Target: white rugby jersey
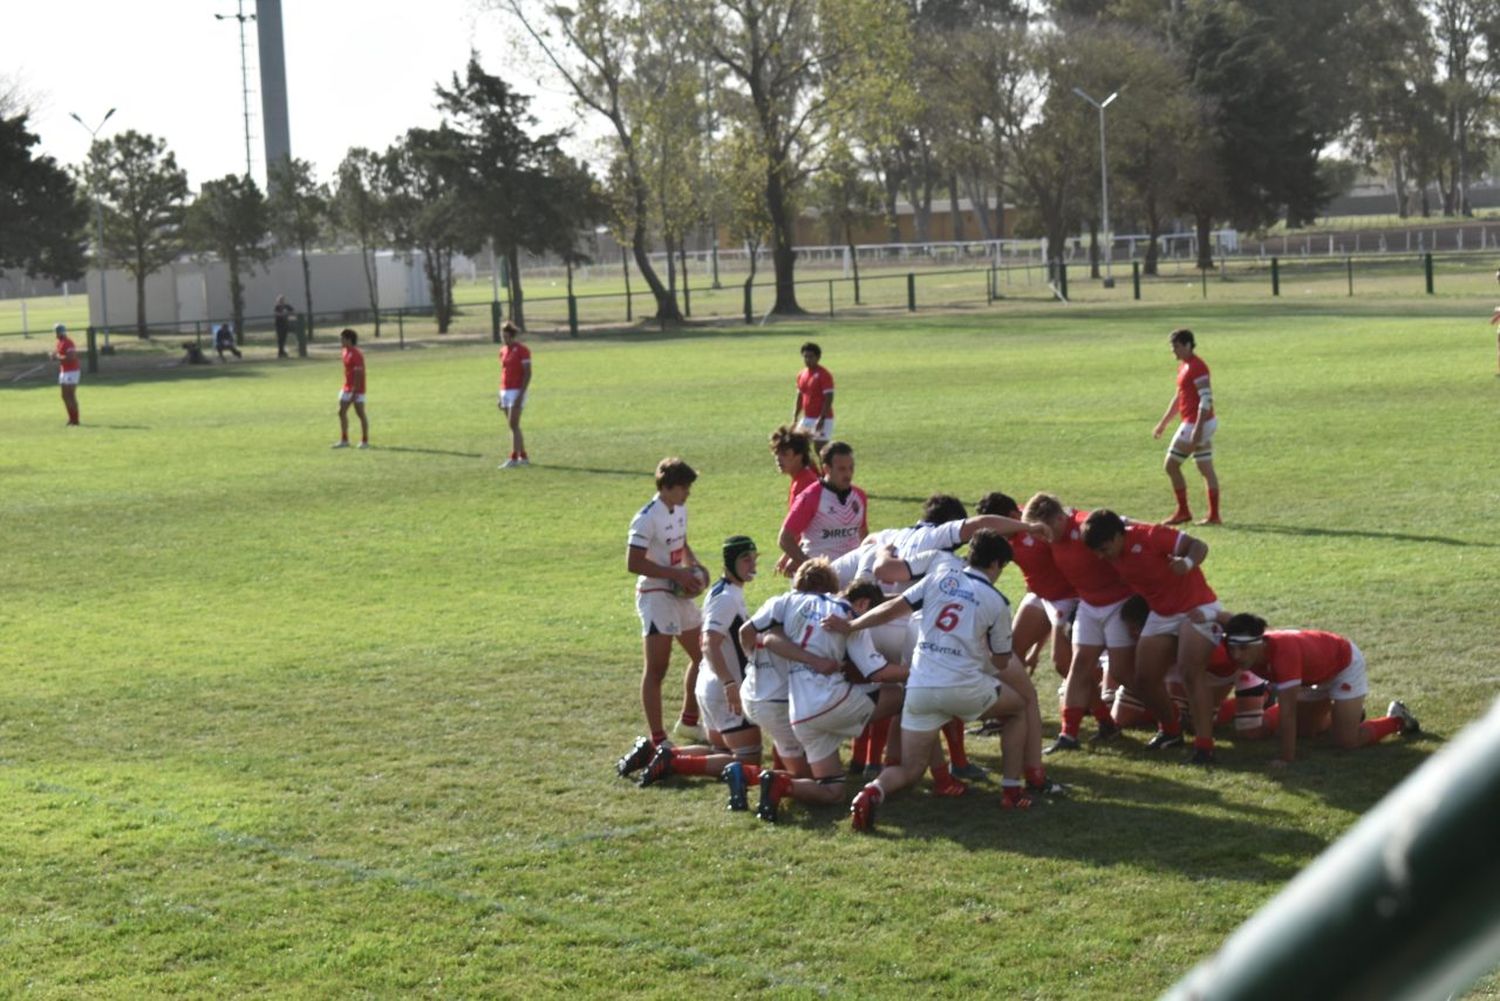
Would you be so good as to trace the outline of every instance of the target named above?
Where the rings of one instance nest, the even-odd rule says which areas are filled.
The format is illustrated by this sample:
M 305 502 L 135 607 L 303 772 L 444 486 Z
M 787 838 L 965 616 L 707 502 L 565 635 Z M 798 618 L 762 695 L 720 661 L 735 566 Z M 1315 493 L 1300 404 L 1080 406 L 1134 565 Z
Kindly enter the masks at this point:
M 904 592 L 903 599 L 921 614 L 918 639 L 907 687 L 954 687 L 983 679 L 992 654 L 1011 654 L 1010 604 L 981 571 L 957 564 L 957 560 L 940 564 Z
M 680 566 L 684 564 L 687 527 L 687 513 L 685 503 L 670 509 L 658 493 L 631 521 L 628 538 L 628 546 L 644 549 L 649 560 L 660 565 Z M 640 575 L 637 584 L 637 592 L 672 591 L 672 583 L 668 580 Z
M 885 662 L 875 649 L 871 639 L 864 631 L 848 637 L 823 629 L 822 620 L 830 614 L 852 619 L 852 608 L 842 600 L 829 595 L 792 592 L 784 596 L 782 627 L 788 638 L 811 653 L 839 661 L 849 660 L 860 676 L 867 677 L 885 666 Z M 788 684 L 790 701 L 790 716 L 793 723 L 804 722 L 817 716 L 854 694 L 867 690 L 865 686 L 854 686 L 839 673 L 824 675 L 799 662 L 789 662 Z
M 711 588 L 702 607 L 702 640 L 707 645 L 710 631 L 725 635 L 720 647 L 724 660 L 734 680 L 743 681 L 747 660 L 739 639 L 739 630 L 748 617 L 743 587 L 725 578 L 720 578 Z M 699 670 L 712 673 L 712 669 L 705 664 Z
M 839 577 L 841 588 L 846 588 L 858 577 L 874 578 L 874 568 L 886 546 L 894 546 L 902 560 L 928 550 L 951 550 L 959 545 L 963 520 L 956 520 L 938 526 L 922 523 L 909 527 L 885 529 L 874 534 L 874 541 L 863 545 L 833 561 L 832 566 Z M 881 582 L 881 588 L 889 595 L 901 594 L 902 586 Z
M 757 701 L 788 701 L 788 678 L 790 664 L 764 647 L 763 640 L 758 641 L 746 670 L 746 677 L 742 687 L 742 698 Z M 784 614 L 784 602 L 788 595 L 784 593 L 776 595 L 764 602 L 749 620 L 761 635 L 781 624 Z
M 787 515 L 783 527 L 800 536 L 804 553 L 809 557 L 837 558 L 857 548 L 866 534 L 868 502 L 864 490 L 852 486 L 841 501 L 836 492 L 820 481 L 799 493 Z

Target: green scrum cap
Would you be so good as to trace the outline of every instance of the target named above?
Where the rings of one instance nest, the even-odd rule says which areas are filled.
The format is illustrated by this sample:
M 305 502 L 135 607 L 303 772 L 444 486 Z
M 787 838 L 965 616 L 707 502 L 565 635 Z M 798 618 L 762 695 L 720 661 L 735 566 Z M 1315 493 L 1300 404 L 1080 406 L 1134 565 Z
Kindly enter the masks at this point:
M 727 574 L 737 577 L 735 567 L 738 560 L 742 555 L 757 552 L 757 547 L 750 537 L 742 535 L 735 535 L 725 539 L 722 548 L 723 563 Z

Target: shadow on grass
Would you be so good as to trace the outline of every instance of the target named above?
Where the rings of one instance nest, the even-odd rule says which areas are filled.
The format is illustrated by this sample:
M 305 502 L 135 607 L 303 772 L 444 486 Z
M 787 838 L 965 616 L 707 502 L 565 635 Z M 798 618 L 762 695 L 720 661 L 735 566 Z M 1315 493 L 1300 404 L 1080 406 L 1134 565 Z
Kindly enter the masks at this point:
M 426 448 L 405 446 L 375 445 L 374 449 L 383 452 L 414 453 L 418 454 L 441 455 L 480 459 L 484 457 L 482 453 L 474 453 L 452 450 Z
M 121 430 L 150 431 L 154 429 L 151 426 L 139 425 L 131 425 L 109 424 L 88 422 L 84 422 L 82 426 L 88 428 L 111 430 Z
M 536 462 L 532 461 L 531 468 L 595 475 L 625 476 L 632 478 L 650 478 L 652 474 L 651 469 L 639 469 L 629 470 L 593 467 L 585 467 Z
M 1498 543 L 1472 541 L 1440 536 L 1410 533 L 1303 526 L 1244 523 L 1230 523 L 1217 527 L 1224 531 L 1284 535 L 1296 537 L 1334 537 L 1363 538 L 1379 540 L 1418 542 L 1461 547 L 1497 548 Z

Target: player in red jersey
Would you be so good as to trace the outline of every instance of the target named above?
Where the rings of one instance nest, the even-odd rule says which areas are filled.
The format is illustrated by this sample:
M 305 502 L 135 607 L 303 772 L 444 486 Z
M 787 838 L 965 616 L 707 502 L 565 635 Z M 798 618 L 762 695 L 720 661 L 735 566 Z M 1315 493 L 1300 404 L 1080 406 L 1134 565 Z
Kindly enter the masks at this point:
M 518 342 L 519 330 L 513 323 L 507 322 L 502 328 L 502 347 L 499 354 L 502 375 L 498 402 L 499 408 L 506 417 L 511 433 L 511 450 L 507 461 L 499 468 L 508 468 L 530 465 L 520 425 L 522 412 L 532 375 L 531 353 L 528 348 Z
M 800 564 L 811 557 L 823 557 L 833 560 L 857 548 L 868 534 L 868 501 L 864 490 L 853 485 L 855 462 L 852 446 L 836 440 L 824 447 L 821 456 L 825 473 L 819 482 L 802 490 L 794 500 L 781 528 L 778 541 L 783 554 L 777 565 L 777 572 L 791 576 Z
M 1134 681 L 1127 684 L 1143 701 L 1158 721 L 1158 731 L 1147 746 L 1157 749 L 1182 745 L 1182 720 L 1166 688 L 1166 680 L 1175 662 L 1192 699 L 1196 757 L 1212 758 L 1212 708 L 1202 695 L 1206 690 L 1204 674 L 1209 657 L 1220 636 L 1217 615 L 1221 608 L 1199 565 L 1208 556 L 1207 544 L 1168 526 L 1127 522 L 1113 511 L 1102 509 L 1090 513 L 1084 523 L 1083 542 L 1111 565 L 1131 589 L 1146 599 L 1150 612 L 1136 647 Z
M 366 391 L 366 375 L 363 355 L 356 346 L 358 338 L 356 330 L 347 328 L 341 331 L 340 338 L 343 346 L 342 357 L 345 375 L 344 385 L 340 394 L 338 416 L 342 438 L 331 447 L 336 448 L 349 448 L 347 413 L 352 403 L 361 424 L 361 440 L 358 447 L 362 449 L 368 448 L 368 422 L 365 409 Z
M 1118 612 L 1132 591 L 1115 569 L 1085 545 L 1081 531 L 1088 512 L 1064 507 L 1056 496 L 1040 492 L 1029 499 L 1022 515 L 1026 521 L 1043 524 L 1051 531 L 1051 552 L 1056 568 L 1078 593 L 1079 599 L 1074 624 L 1061 731 L 1046 754 L 1080 749 L 1079 728 L 1085 714 L 1093 715 L 1099 729 L 1092 742 L 1108 742 L 1120 733 L 1100 692 L 1099 656 L 1108 649 L 1110 673 L 1119 681 L 1128 685 L 1134 682 L 1135 643 Z
M 68 417 L 67 426 L 79 426 L 80 420 L 76 391 L 80 378 L 80 364 L 78 359 L 76 345 L 67 335 L 66 326 L 60 323 L 54 326 L 56 341 L 51 357 L 59 364 L 59 382 L 61 394 Z
M 830 372 L 820 364 L 822 350 L 816 343 L 807 342 L 800 348 L 805 367 L 796 380 L 797 392 L 792 422 L 810 432 L 815 443 L 821 447 L 831 440 L 834 432 L 834 381 Z
M 801 490 L 819 481 L 819 470 L 814 456 L 812 438 L 809 432 L 804 429 L 788 425 L 780 425 L 770 436 L 769 445 L 779 471 L 791 479 L 788 494 L 788 510 Z
M 1071 629 L 1078 602 L 1077 591 L 1057 567 L 1048 540 L 1021 534 L 1012 539 L 1013 561 L 1023 575 L 1027 592 L 1017 609 L 1012 625 L 1012 639 L 1016 656 L 1031 670 L 1035 669 L 1042 645 L 1051 637 L 1054 668 L 1060 676 L 1066 678 L 1072 656 Z M 1013 498 L 1001 492 L 991 492 L 979 500 L 976 510 L 981 515 L 998 515 L 1019 520 L 1022 512 Z
M 1181 465 L 1191 454 L 1205 481 L 1210 513 L 1200 524 L 1220 524 L 1219 485 L 1213 464 L 1212 441 L 1218 424 L 1212 395 L 1209 368 L 1195 353 L 1195 338 L 1190 330 L 1182 328 L 1172 332 L 1170 339 L 1172 350 L 1179 363 L 1176 394 L 1152 434 L 1159 439 L 1175 411 L 1182 420 L 1171 441 L 1164 465 L 1176 498 L 1176 510 L 1165 524 L 1185 523 L 1192 520 L 1187 498 L 1186 482 L 1181 471 Z
M 1368 692 L 1365 658 L 1356 645 L 1340 635 L 1316 630 L 1267 631 L 1265 619 L 1243 613 L 1231 617 L 1225 625 L 1225 641 L 1236 666 L 1264 677 L 1276 689 L 1278 704 L 1265 712 L 1265 730 L 1280 730 L 1280 757 L 1271 762 L 1273 767 L 1288 767 L 1295 759 L 1297 736 L 1314 733 L 1330 719 L 1334 741 L 1342 748 L 1351 749 L 1372 744 L 1394 733 L 1412 734 L 1421 731 L 1417 720 L 1400 700 L 1391 702 L 1384 717 L 1362 721 L 1364 702 Z M 1295 707 L 1295 718 L 1282 723 L 1279 718 L 1285 707 Z

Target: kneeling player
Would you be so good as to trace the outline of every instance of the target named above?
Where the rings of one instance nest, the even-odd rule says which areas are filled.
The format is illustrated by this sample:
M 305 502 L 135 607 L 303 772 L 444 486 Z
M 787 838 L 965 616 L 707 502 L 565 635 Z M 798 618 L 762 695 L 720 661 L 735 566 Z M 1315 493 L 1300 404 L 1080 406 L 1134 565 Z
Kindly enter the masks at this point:
M 787 796 L 802 802 L 830 805 L 843 801 L 845 774 L 839 753 L 842 743 L 860 733 L 869 722 L 896 715 L 901 710 L 904 668 L 886 663 L 865 634 L 846 639 L 824 627 L 823 622 L 833 616 L 846 618 L 861 614 L 883 597 L 874 582 L 853 585 L 842 600 L 832 595 L 838 580 L 827 559 L 815 558 L 798 567 L 792 592 L 781 596 L 774 616 L 781 633 L 767 636 L 767 647 L 793 661 L 789 672 L 790 712 L 793 731 L 804 750 L 812 776 L 810 780 L 775 771 L 761 776 L 759 818 L 776 823 L 780 801 Z
M 1394 733 L 1412 734 L 1421 730 L 1418 721 L 1400 700 L 1391 702 L 1384 717 L 1362 721 L 1363 705 L 1369 689 L 1364 656 L 1356 645 L 1340 635 L 1314 630 L 1289 630 L 1267 631 L 1265 619 L 1243 613 L 1231 617 L 1225 625 L 1225 641 L 1236 665 L 1266 678 L 1276 689 L 1278 704 L 1265 712 L 1265 730 L 1280 730 L 1280 757 L 1271 762 L 1273 767 L 1288 767 L 1295 759 L 1297 736 L 1313 734 L 1330 719 L 1334 741 L 1342 748 L 1351 749 L 1372 744 Z M 1289 706 L 1296 716 L 1281 726 L 1280 714 Z
M 673 774 L 721 776 L 725 768 L 735 761 L 747 766 L 759 766 L 763 743 L 759 727 L 746 719 L 740 696 L 747 660 L 740 645 L 739 632 L 747 617 L 743 586 L 755 577 L 757 553 L 753 540 L 746 536 L 731 536 L 722 544 L 723 577 L 712 587 L 702 609 L 702 652 L 710 670 L 700 670 L 694 691 L 713 747 L 677 749 L 663 743 L 637 781 L 642 788 Z M 716 747 L 728 747 L 730 754 L 714 753 Z
M 1002 809 L 1021 809 L 1032 805 L 1023 788 L 1022 761 L 1028 736 L 1029 709 L 1022 693 L 1000 682 L 985 669 L 991 664 L 997 672 L 1025 672 L 1011 652 L 1009 603 L 993 584 L 1011 558 L 1011 546 L 999 534 L 983 529 L 972 538 L 966 566 L 955 559 L 944 559 L 898 598 L 848 624 L 852 633 L 907 612 L 923 611 L 902 720 L 902 764 L 886 769 L 857 795 L 850 809 L 855 830 L 872 830 L 876 806 L 889 794 L 915 782 L 928 767 L 941 768 L 942 756 L 936 735 L 954 715 L 965 721 L 991 717 L 1006 721 L 1002 734 Z

